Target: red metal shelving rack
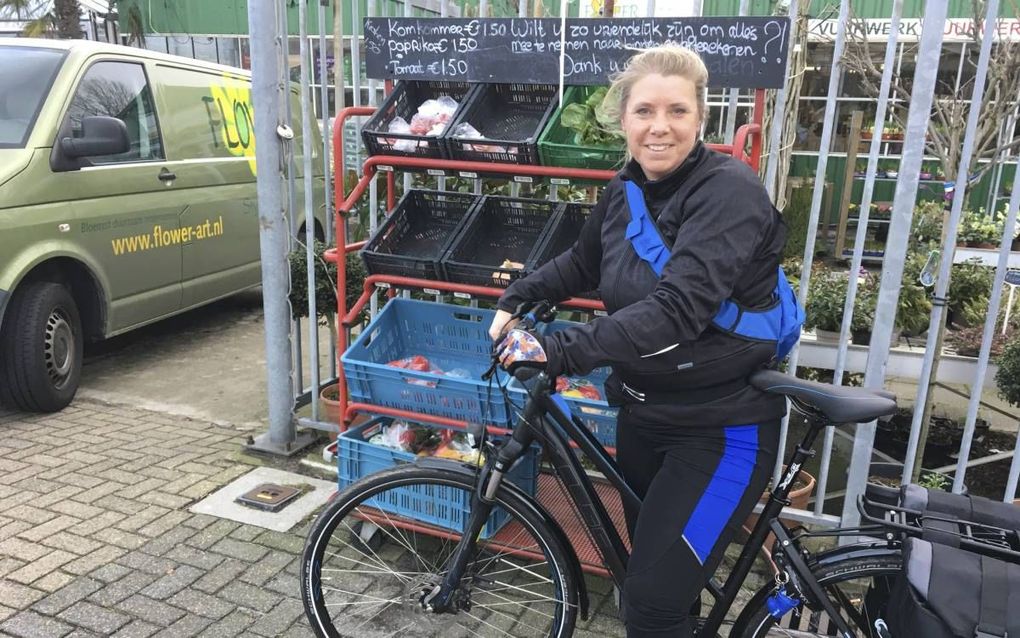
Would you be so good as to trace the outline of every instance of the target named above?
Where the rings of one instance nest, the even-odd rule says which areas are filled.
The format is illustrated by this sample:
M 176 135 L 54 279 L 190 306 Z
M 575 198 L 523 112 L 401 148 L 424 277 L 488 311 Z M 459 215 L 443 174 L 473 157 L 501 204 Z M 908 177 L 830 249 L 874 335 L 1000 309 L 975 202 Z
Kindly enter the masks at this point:
M 617 172 L 606 170 L 582 169 L 391 156 L 372 156 L 366 160 L 362 176 L 350 194 L 344 192 L 344 158 L 342 140 L 343 124 L 349 117 L 370 115 L 375 112 L 375 107 L 348 107 L 339 112 L 333 126 L 335 226 L 336 245 L 346 253 L 360 249 L 366 242 L 347 244 L 344 218 L 363 195 L 374 175 L 381 170 L 387 171 L 387 211 L 395 208 L 394 170 L 439 170 L 456 175 L 462 173 L 502 176 L 524 176 L 609 181 Z M 348 348 L 347 330 L 367 303 L 379 283 L 399 287 L 465 293 L 473 296 L 499 298 L 504 289 L 385 275 L 372 275 L 365 279 L 364 290 L 352 308 L 346 308 L 345 294 L 337 294 L 338 325 L 337 348 L 341 353 Z M 574 513 L 570 504 L 551 476 L 540 476 L 538 499 L 561 524 L 578 553 L 585 571 L 608 577 L 597 551 L 588 539 L 584 526 Z M 752 123 L 741 126 L 736 133 L 732 145 L 709 144 L 715 150 L 731 154 L 757 170 L 761 153 L 765 90 L 759 88 L 755 93 Z M 468 424 L 463 421 L 369 404 L 348 402 L 342 363 L 338 359 L 339 395 L 342 431 L 357 412 L 367 412 L 464 429 Z M 609 485 L 598 485 L 598 491 L 619 529 L 623 528 L 623 514 L 618 495 Z M 337 263 L 337 291 L 347 290 L 345 259 L 340 258 L 338 247 L 326 251 L 325 259 Z M 604 310 L 602 302 L 580 298 L 573 298 L 560 305 L 579 309 Z M 494 434 L 508 434 L 507 429 L 491 426 L 487 429 Z M 744 151 L 749 137 L 751 141 L 750 155 Z M 492 540 L 498 542 L 502 532 Z

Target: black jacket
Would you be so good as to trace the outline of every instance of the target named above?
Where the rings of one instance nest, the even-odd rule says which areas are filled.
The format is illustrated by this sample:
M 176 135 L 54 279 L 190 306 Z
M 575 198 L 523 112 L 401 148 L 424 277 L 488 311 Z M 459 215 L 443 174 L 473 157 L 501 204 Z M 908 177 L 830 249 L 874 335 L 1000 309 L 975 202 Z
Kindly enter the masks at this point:
M 611 365 L 614 373 L 606 391 L 621 401 L 620 383 L 645 394 L 686 394 L 691 399 L 671 400 L 662 405 L 639 405 L 652 422 L 726 425 L 759 422 L 785 414 L 785 400 L 759 393 L 744 382 L 750 372 L 768 362 L 774 353 L 774 344 L 750 342 L 715 329 L 710 322 L 727 297 L 749 307 L 771 304 L 786 228 L 755 173 L 745 163 L 712 151 L 699 142 L 681 166 L 661 180 L 649 182 L 633 160 L 611 181 L 582 229 L 574 247 L 508 288 L 498 306 L 511 311 L 521 302 L 542 299 L 556 301 L 597 287 L 610 315 L 594 319 L 589 324 L 550 335 L 543 340 L 550 374 L 583 375 L 600 366 Z M 672 254 L 660 278 L 637 255 L 624 233 L 630 218 L 622 180 L 632 180 L 642 188 L 649 211 Z

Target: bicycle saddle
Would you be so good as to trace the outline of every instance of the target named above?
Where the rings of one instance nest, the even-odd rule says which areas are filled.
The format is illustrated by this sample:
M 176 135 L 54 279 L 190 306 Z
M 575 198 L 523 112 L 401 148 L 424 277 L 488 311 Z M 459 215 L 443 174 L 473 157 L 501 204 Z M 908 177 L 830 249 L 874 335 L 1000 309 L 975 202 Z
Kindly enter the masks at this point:
M 833 423 L 857 423 L 870 421 L 879 417 L 893 414 L 896 410 L 896 398 L 894 394 L 883 390 L 838 386 L 799 379 L 775 370 L 762 370 L 752 374 L 749 379 L 750 385 L 765 392 L 787 395 L 813 407 L 821 412 Z

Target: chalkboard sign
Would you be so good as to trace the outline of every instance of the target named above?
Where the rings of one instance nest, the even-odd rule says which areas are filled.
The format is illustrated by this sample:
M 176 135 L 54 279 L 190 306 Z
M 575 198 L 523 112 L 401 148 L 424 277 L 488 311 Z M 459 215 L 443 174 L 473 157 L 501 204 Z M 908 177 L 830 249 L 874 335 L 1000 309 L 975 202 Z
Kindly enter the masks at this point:
M 1005 283 L 1016 286 L 1020 284 L 1020 270 L 1013 269 L 1009 269 L 1005 274 L 1004 279 Z
M 789 18 L 781 17 L 567 19 L 564 32 L 559 18 L 365 18 L 364 25 L 367 76 L 371 78 L 421 79 L 533 84 L 559 84 L 561 43 L 564 53 L 563 83 L 571 85 L 606 84 L 610 75 L 622 69 L 626 60 L 638 51 L 664 43 L 678 44 L 696 51 L 705 59 L 712 87 L 761 88 L 780 88 L 784 85 L 790 26 Z

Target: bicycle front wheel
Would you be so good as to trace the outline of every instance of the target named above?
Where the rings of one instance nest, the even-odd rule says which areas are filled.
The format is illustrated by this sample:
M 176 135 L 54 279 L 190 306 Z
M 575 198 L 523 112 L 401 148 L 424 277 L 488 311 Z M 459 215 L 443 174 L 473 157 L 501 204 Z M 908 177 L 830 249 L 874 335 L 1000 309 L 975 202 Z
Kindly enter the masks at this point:
M 892 581 L 900 570 L 901 558 L 897 555 L 884 555 L 875 557 L 847 559 L 820 566 L 812 574 L 826 592 L 836 608 L 854 631 L 856 638 L 879 638 L 873 623 L 883 616 Z M 771 615 L 765 605 L 772 588 L 767 586 L 753 597 L 736 622 L 731 637 L 738 638 L 794 637 L 839 636 L 838 629 L 823 611 L 812 611 L 802 604 L 778 620 Z
M 443 579 L 451 555 L 467 522 L 468 504 L 475 487 L 473 478 L 455 470 L 409 465 L 368 476 L 337 495 L 315 521 L 302 556 L 302 597 L 311 625 L 319 637 L 372 637 L 466 636 L 566 638 L 572 635 L 577 613 L 578 586 L 563 545 L 531 501 L 503 487 L 497 492 L 495 508 L 480 536 L 449 612 L 433 614 L 421 601 Z

